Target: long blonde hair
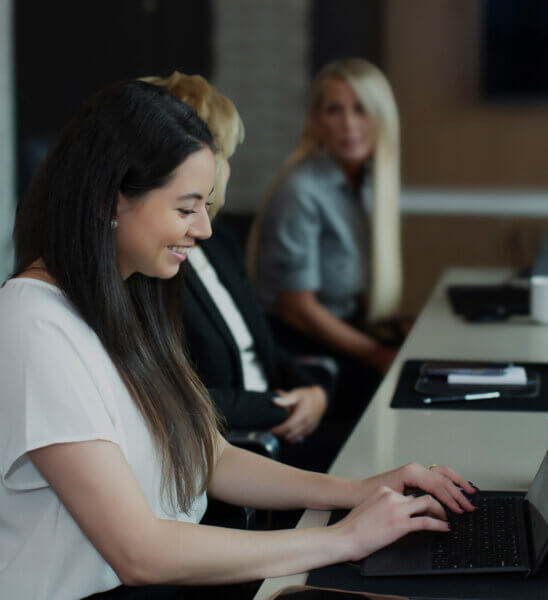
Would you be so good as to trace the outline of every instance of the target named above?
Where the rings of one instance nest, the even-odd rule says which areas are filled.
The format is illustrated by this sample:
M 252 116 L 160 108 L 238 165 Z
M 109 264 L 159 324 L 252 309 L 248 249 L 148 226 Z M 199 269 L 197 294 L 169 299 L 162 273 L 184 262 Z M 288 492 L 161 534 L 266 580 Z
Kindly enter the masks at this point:
M 322 69 L 314 79 L 309 96 L 308 118 L 297 146 L 284 163 L 268 192 L 263 209 L 259 212 L 250 234 L 247 251 L 248 267 L 253 277 L 257 276 L 259 267 L 258 256 L 263 217 L 275 188 L 283 177 L 311 154 L 319 150 L 319 142 L 315 133 L 314 120 L 321 106 L 326 85 L 333 80 L 342 80 L 350 85 L 366 112 L 374 122 L 377 134 L 375 147 L 372 158 L 372 195 L 370 277 L 367 320 L 373 322 L 391 316 L 400 304 L 402 289 L 402 268 L 399 206 L 400 176 L 399 120 L 397 108 L 391 88 L 383 73 L 374 65 L 364 59 L 350 58 L 331 62 Z
M 211 198 L 212 205 L 208 210 L 211 220 L 224 204 L 227 184 L 227 165 L 226 160 L 232 156 L 238 144 L 244 141 L 245 132 L 242 120 L 233 102 L 221 93 L 205 79 L 199 75 L 188 75 L 175 71 L 168 78 L 152 77 L 147 77 L 143 80 L 163 87 L 181 100 L 190 105 L 207 124 L 213 135 L 217 151 L 215 155 L 215 177 L 214 192 Z

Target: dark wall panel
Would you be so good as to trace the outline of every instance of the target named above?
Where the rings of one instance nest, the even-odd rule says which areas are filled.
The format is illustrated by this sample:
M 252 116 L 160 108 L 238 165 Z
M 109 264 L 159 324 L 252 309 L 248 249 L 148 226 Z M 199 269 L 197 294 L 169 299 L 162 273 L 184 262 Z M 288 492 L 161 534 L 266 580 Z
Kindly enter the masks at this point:
M 44 146 L 68 120 L 84 99 L 95 91 L 116 80 L 153 74 L 166 75 L 175 69 L 185 72 L 202 74 L 207 77 L 211 71 L 211 9 L 209 0 L 191 2 L 176 0 L 18 0 L 15 5 L 16 55 L 16 79 L 18 134 L 21 173 L 20 181 L 28 178 L 28 171 Z
M 312 74 L 318 72 L 320 68 L 331 60 L 352 57 L 360 57 L 365 58 L 380 66 L 382 61 L 381 50 L 381 15 L 382 5 L 381 0 L 346 0 L 338 2 L 331 0 L 314 0 L 311 4 L 311 34 L 312 43 L 310 60 Z

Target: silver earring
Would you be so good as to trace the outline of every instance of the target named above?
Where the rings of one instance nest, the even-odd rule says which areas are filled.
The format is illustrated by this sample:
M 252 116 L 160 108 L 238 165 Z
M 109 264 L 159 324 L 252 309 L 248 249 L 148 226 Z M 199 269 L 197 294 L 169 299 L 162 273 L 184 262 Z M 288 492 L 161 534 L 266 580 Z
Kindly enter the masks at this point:
M 118 222 L 115 218 L 113 219 L 112 219 L 110 223 L 112 231 L 118 227 Z

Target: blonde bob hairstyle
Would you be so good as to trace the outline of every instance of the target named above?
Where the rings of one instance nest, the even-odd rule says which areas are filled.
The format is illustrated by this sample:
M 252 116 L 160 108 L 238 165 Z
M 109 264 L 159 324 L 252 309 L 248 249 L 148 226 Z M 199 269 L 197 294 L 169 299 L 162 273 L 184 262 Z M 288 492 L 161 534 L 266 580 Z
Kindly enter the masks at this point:
M 402 270 L 399 205 L 400 181 L 400 160 L 399 121 L 397 108 L 391 88 L 383 73 L 374 65 L 364 59 L 350 58 L 331 62 L 320 71 L 313 81 L 309 97 L 308 118 L 297 146 L 284 163 L 267 196 L 265 206 L 256 219 L 248 245 L 248 266 L 255 279 L 257 274 L 259 241 L 264 211 L 278 182 L 299 163 L 321 148 L 315 133 L 314 121 L 322 105 L 324 90 L 331 80 L 344 80 L 353 90 L 366 112 L 373 120 L 376 130 L 376 144 L 371 158 L 372 176 L 372 203 L 369 269 L 370 274 L 367 321 L 374 322 L 392 316 L 400 304 L 402 289 Z
M 234 153 L 237 145 L 243 141 L 245 134 L 243 122 L 233 102 L 222 94 L 205 79 L 199 75 L 188 75 L 175 71 L 168 78 L 152 77 L 146 77 L 142 80 L 164 87 L 172 94 L 192 107 L 207 124 L 212 133 L 217 151 L 215 158 L 215 175 L 214 192 L 211 199 L 212 204 L 208 211 L 211 219 L 224 204 L 228 176 L 227 169 L 227 161 Z

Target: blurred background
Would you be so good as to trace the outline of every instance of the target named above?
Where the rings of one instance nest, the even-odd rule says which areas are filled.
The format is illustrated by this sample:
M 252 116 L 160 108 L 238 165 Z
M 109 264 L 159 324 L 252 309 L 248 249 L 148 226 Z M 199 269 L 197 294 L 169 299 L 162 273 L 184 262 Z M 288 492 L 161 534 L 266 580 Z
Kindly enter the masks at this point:
M 313 75 L 329 60 L 358 55 L 378 64 L 391 81 L 400 111 L 402 131 L 402 215 L 405 274 L 404 313 L 416 314 L 446 266 L 526 266 L 531 262 L 548 227 L 548 2 L 541 0 L 231 0 L 0 0 L 0 280 L 8 275 L 12 266 L 11 235 L 15 207 L 51 142 L 85 97 L 111 81 L 131 77 L 170 74 L 173 70 L 204 75 L 236 103 L 246 127 L 246 139 L 231 161 L 232 176 L 222 217 L 234 223 L 243 238 L 274 174 L 297 140 L 304 121 L 307 88 Z

